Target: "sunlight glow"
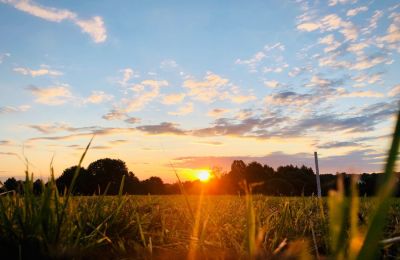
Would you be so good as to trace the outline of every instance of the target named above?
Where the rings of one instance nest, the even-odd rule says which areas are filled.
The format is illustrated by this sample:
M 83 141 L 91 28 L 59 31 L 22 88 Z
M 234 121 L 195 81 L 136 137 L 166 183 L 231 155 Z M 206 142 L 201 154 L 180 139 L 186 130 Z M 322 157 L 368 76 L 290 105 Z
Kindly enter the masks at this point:
M 200 170 L 197 172 L 197 176 L 199 180 L 203 182 L 207 182 L 210 179 L 211 175 L 209 171 L 210 170 Z

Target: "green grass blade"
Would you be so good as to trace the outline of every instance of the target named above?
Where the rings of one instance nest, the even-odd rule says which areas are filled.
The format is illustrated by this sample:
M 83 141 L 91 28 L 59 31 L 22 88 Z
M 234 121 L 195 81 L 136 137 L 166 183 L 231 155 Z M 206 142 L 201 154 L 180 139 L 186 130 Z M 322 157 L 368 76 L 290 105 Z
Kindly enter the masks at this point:
M 368 230 L 362 247 L 358 256 L 358 259 L 375 259 L 378 249 L 380 239 L 381 241 L 386 215 L 390 205 L 388 200 L 393 193 L 395 189 L 396 185 L 396 177 L 394 173 L 395 165 L 397 157 L 399 151 L 400 135 L 400 110 L 397 116 L 397 122 L 395 128 L 393 136 L 392 143 L 389 153 L 383 177 L 383 181 L 379 189 L 376 203 L 376 207 L 372 215 Z

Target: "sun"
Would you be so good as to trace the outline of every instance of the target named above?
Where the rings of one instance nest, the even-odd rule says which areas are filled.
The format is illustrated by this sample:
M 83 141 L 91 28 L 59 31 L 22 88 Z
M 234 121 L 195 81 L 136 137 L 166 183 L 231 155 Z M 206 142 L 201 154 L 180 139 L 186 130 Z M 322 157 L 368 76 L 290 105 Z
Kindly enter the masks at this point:
M 203 182 L 207 182 L 210 179 L 211 175 L 209 171 L 210 170 L 200 170 L 197 172 L 197 176 L 199 180 Z

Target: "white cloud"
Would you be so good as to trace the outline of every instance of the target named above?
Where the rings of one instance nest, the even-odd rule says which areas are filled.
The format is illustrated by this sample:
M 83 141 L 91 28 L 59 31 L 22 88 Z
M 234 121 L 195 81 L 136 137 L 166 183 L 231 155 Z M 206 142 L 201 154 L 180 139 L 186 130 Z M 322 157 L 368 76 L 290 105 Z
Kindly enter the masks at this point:
M 2 64 L 5 59 L 6 58 L 11 56 L 11 54 L 9 53 L 0 53 L 0 64 Z
M 374 57 L 369 57 L 371 58 L 365 57 L 361 57 L 357 59 L 356 63 L 354 63 L 351 67 L 351 69 L 356 70 L 363 70 L 371 68 L 388 60 L 383 56 L 376 56 Z
M 362 6 L 360 7 L 348 10 L 346 14 L 348 16 L 356 16 L 358 13 L 368 11 L 368 7 L 366 6 Z
M 167 60 L 163 60 L 160 64 L 160 68 L 165 69 L 174 68 L 178 67 L 178 65 L 176 61 L 172 59 L 165 59 Z
M 97 43 L 103 42 L 107 39 L 107 35 L 103 20 L 101 16 L 95 16 L 90 19 L 79 19 L 77 14 L 69 10 L 65 9 L 61 9 L 50 7 L 42 6 L 30 0 L 2 0 L 2 2 L 7 3 L 13 6 L 19 10 L 48 21 L 54 22 L 58 23 L 65 20 L 71 21 L 81 28 L 83 32 L 89 34 L 93 41 Z
M 127 86 L 129 82 L 132 78 L 138 78 L 140 76 L 139 73 L 130 68 L 127 68 L 120 70 L 120 73 L 122 73 L 122 79 L 119 80 L 118 83 L 119 84 L 123 86 Z
M 369 25 L 366 27 L 362 29 L 362 33 L 365 34 L 369 34 L 374 30 L 377 28 L 378 23 L 379 19 L 383 16 L 383 11 L 379 10 L 375 10 L 373 15 L 372 16 L 369 21 Z
M 220 94 L 220 89 L 228 84 L 229 80 L 211 72 L 207 72 L 206 76 L 205 76 L 203 81 L 198 81 L 191 79 L 185 80 L 182 85 L 189 90 L 189 94 L 193 99 L 205 102 L 211 102 L 218 98 Z
M 280 84 L 278 81 L 274 80 L 269 80 L 271 81 L 265 81 L 264 84 L 268 87 L 273 88 L 275 88 L 281 85 Z
M 338 4 L 344 4 L 353 3 L 353 4 L 357 2 L 357 0 L 329 0 L 329 6 L 334 6 Z
M 126 116 L 125 112 L 118 109 L 112 109 L 111 111 L 106 114 L 102 116 L 102 118 L 109 121 L 114 120 L 120 120 L 126 118 Z
M 106 41 L 107 37 L 107 33 L 104 24 L 103 18 L 99 16 L 95 16 L 88 20 L 76 20 L 75 23 L 81 28 L 83 32 L 89 34 L 93 40 L 94 42 L 99 43 Z
M 333 51 L 340 47 L 342 45 L 337 41 L 335 41 L 333 34 L 330 34 L 324 37 L 319 39 L 318 42 L 321 44 L 327 45 L 328 46 L 324 48 L 324 51 L 325 53 Z
M 188 103 L 182 106 L 177 110 L 179 111 L 173 112 L 168 112 L 168 114 L 173 115 L 186 115 L 192 113 L 194 109 L 193 103 L 189 102 L 191 103 Z
M 229 109 L 225 109 L 217 108 L 215 109 L 213 109 L 207 113 L 208 116 L 215 117 L 220 117 L 220 116 L 229 112 L 231 111 Z
M 373 91 L 367 90 L 369 91 L 360 91 L 348 92 L 344 89 L 342 88 L 338 88 L 338 92 L 340 97 L 351 98 L 383 98 L 384 96 L 384 94 L 380 92 Z
M 314 31 L 320 28 L 320 24 L 312 22 L 305 22 L 307 23 L 302 23 L 298 25 L 297 24 L 297 29 L 301 30 L 299 31 L 304 31 L 309 32 Z
M 322 31 L 321 32 L 338 30 L 342 33 L 346 40 L 351 41 L 355 41 L 358 37 L 358 30 L 356 26 L 351 22 L 342 20 L 342 18 L 335 14 L 329 14 L 316 21 L 311 21 L 303 23 L 298 24 L 297 27 L 298 30 L 307 32 L 314 31 L 318 29 Z
M 50 69 L 45 66 L 40 67 L 42 68 L 36 70 L 28 68 L 20 67 L 15 68 L 13 69 L 14 71 L 23 75 L 29 75 L 33 77 L 48 75 L 51 76 L 59 76 L 63 75 L 63 73 L 59 71 L 53 70 Z
M 36 97 L 35 102 L 47 105 L 60 105 L 65 103 L 72 98 L 72 95 L 68 87 L 64 85 L 59 85 L 61 86 L 53 86 L 45 88 L 35 87 L 37 86 L 31 86 L 27 87 L 27 91 L 28 90 Z
M 388 96 L 391 97 L 399 96 L 400 94 L 400 84 L 396 85 L 389 91 Z
M 160 88 L 164 86 L 168 86 L 168 82 L 164 80 L 160 81 L 154 80 L 145 80 L 138 84 L 137 84 L 130 88 L 132 91 L 136 92 L 136 96 L 132 98 L 123 100 L 123 102 L 126 106 L 124 110 L 126 112 L 131 112 L 140 110 L 148 103 L 154 99 L 159 96 Z
M 97 104 L 105 102 L 112 100 L 113 96 L 105 93 L 106 92 L 100 91 L 92 91 L 92 94 L 88 97 L 85 100 L 84 98 L 84 103 L 88 103 Z
M 4 114 L 20 112 L 24 112 L 30 109 L 30 106 L 28 105 L 22 105 L 20 106 L 16 106 L 18 107 L 12 106 L 8 106 L 0 107 L 0 114 Z
M 400 13 L 393 13 L 388 17 L 392 19 L 392 22 L 387 29 L 387 33 L 383 36 L 378 38 L 377 41 L 389 44 L 388 47 L 391 49 L 396 49 L 399 53 L 400 51 L 400 45 L 398 44 L 400 41 Z
M 176 93 L 178 94 L 173 94 L 165 95 L 163 98 L 162 103 L 168 105 L 176 104 L 182 102 L 185 97 L 185 94 L 183 93 Z

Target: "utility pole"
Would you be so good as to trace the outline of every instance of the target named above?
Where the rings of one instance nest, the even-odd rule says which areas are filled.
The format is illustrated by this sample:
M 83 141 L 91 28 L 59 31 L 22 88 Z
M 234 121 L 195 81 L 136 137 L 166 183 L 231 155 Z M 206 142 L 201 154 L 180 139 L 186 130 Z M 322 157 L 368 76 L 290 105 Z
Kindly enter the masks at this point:
M 318 157 L 317 152 L 314 152 L 315 163 L 316 175 L 317 189 L 318 193 L 318 197 L 321 198 L 321 188 L 319 172 L 318 159 Z

